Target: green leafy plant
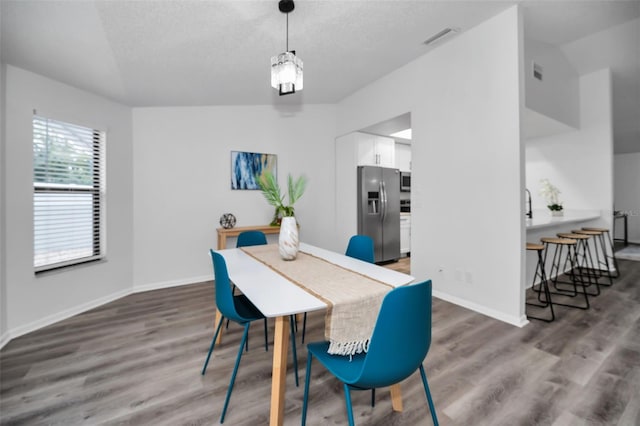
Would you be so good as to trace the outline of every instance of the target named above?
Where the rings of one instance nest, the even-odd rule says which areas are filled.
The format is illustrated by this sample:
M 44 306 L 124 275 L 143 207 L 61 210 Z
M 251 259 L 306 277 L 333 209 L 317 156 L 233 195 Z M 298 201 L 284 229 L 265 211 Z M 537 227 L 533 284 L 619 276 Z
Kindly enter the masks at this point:
M 275 177 L 271 172 L 265 172 L 257 178 L 257 182 L 267 202 L 276 208 L 272 224 L 275 224 L 280 216 L 285 217 L 294 216 L 294 205 L 297 200 L 302 197 L 307 185 L 307 180 L 305 176 L 301 176 L 295 181 L 289 173 L 287 181 L 288 193 L 288 204 L 285 204 L 285 195 L 283 195 Z
M 540 181 L 542 186 L 541 188 L 540 193 L 546 200 L 548 209 L 552 211 L 562 211 L 563 207 L 559 199 L 560 190 L 556 187 L 550 183 L 548 179 L 543 179 Z
M 561 211 L 563 210 L 563 206 L 559 204 L 551 204 L 547 206 L 551 211 Z

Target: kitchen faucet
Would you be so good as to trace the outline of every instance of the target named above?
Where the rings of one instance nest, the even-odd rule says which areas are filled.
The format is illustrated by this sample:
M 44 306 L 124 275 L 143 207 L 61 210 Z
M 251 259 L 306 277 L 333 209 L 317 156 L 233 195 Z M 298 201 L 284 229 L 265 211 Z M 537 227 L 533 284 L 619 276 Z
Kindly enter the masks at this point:
M 532 219 L 532 205 L 531 194 L 529 190 L 527 189 L 525 189 L 527 193 L 527 203 L 528 207 L 526 215 L 529 219 Z

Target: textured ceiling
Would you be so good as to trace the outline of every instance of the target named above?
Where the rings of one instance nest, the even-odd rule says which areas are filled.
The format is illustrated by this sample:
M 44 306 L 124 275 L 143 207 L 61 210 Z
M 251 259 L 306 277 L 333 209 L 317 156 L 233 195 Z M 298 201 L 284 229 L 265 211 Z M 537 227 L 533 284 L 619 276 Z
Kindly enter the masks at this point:
M 289 20 L 289 48 L 295 49 L 304 62 L 305 90 L 292 96 L 280 97 L 270 87 L 270 57 L 285 50 L 285 16 L 277 10 L 277 1 L 135 0 L 0 0 L 2 61 L 132 106 L 227 105 L 239 104 L 334 103 L 437 46 L 427 47 L 422 42 L 446 27 L 457 27 L 465 31 L 517 3 L 523 5 L 525 29 L 528 37 L 555 45 L 565 44 L 640 16 L 640 2 L 608 0 L 490 1 L 357 1 L 298 0 Z
M 3 59 L 7 62 L 103 95 L 132 106 L 170 105 L 264 104 L 280 100 L 269 87 L 270 57 L 285 50 L 285 16 L 278 11 L 276 1 L 10 1 L 3 1 Z M 471 26 L 507 7 L 498 3 L 489 7 L 478 4 L 448 8 L 443 5 L 411 2 L 373 2 L 299 1 L 290 16 L 290 48 L 295 49 L 305 63 L 305 90 L 297 96 L 281 100 L 308 103 L 332 103 L 427 51 L 421 42 L 447 24 Z

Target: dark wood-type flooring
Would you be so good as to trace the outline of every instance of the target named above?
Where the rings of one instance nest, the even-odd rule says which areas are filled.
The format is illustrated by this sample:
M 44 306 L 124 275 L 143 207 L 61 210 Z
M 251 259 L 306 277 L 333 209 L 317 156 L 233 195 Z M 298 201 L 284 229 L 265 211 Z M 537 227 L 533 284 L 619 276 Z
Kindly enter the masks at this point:
M 231 324 L 204 377 L 199 374 L 212 336 L 214 312 L 213 283 L 207 283 L 152 291 L 131 295 L 13 340 L 0 351 L 0 415 L 2 424 L 48 425 L 105 424 L 134 425 L 182 425 L 217 424 L 241 335 L 241 327 Z M 434 298 L 432 347 L 424 363 L 441 425 L 640 425 L 640 262 L 620 261 L 621 277 L 593 301 L 589 311 L 557 307 L 558 320 L 551 324 L 533 321 L 522 329 Z M 272 354 L 261 347 L 263 328 L 257 324 L 250 330 L 250 349 L 243 357 L 225 425 L 264 425 L 268 423 Z M 387 389 L 378 390 L 376 407 L 369 405 L 370 392 L 353 392 L 354 414 L 358 425 L 432 425 L 418 373 L 402 383 L 405 411 L 393 413 Z M 313 368 L 308 425 L 347 424 L 341 385 L 318 364 Z M 287 375 L 286 426 L 300 423 L 306 353 L 298 339 L 301 387 L 295 388 L 291 364 Z M 309 314 L 307 340 L 322 340 L 323 313 Z

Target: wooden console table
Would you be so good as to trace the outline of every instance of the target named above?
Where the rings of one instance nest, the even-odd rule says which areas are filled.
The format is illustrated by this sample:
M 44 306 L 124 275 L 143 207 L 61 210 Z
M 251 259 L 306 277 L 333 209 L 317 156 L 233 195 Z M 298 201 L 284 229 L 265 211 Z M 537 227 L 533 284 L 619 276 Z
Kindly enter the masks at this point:
M 279 226 L 263 225 L 261 226 L 256 226 L 236 227 L 228 229 L 222 228 L 217 228 L 217 250 L 226 249 L 226 245 L 227 237 L 237 237 L 241 233 L 246 231 L 250 231 L 254 230 L 261 231 L 265 234 L 277 234 L 281 231 Z

